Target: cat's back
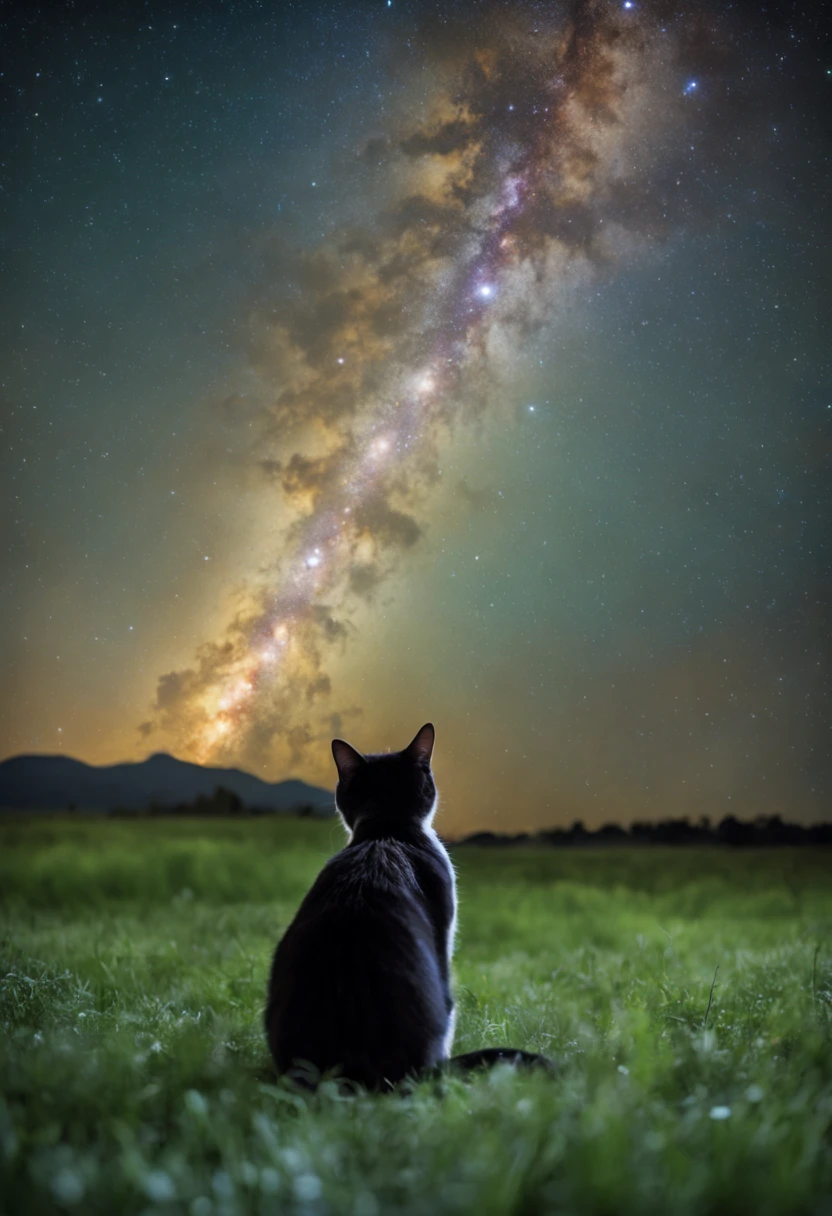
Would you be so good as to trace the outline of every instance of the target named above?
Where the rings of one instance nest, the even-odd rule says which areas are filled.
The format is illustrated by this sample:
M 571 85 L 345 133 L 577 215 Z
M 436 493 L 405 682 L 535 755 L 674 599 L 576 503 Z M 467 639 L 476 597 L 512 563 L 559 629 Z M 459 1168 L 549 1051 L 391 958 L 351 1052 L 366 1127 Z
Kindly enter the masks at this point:
M 307 974 L 314 969 L 325 969 L 332 964 L 330 944 L 336 941 L 340 949 L 339 966 L 356 965 L 353 955 L 360 953 L 364 960 L 363 966 L 371 964 L 381 950 L 385 956 L 399 943 L 410 944 L 420 937 L 423 928 L 430 928 L 430 912 L 426 905 L 424 881 L 436 865 L 429 851 L 398 840 L 382 838 L 351 844 L 330 859 L 324 866 L 278 946 L 278 953 L 290 956 L 302 951 L 306 956 L 303 967 Z
M 326 863 L 277 947 L 272 968 L 266 1022 L 273 1054 L 282 1072 L 297 1058 L 313 1062 L 320 1071 L 340 1066 L 348 1076 L 372 1086 L 399 1078 L 437 1059 L 447 1022 L 446 976 L 438 954 L 430 891 L 442 887 L 442 863 L 429 841 L 405 841 L 381 837 L 350 844 Z
M 453 889 L 453 873 L 446 853 L 431 834 L 420 833 L 406 840 L 380 835 L 352 843 L 329 859 L 300 906 L 291 928 L 306 929 L 348 916 L 367 916 L 380 908 L 387 917 L 397 909 L 411 914 L 413 901 L 428 918 L 432 918 L 434 901 L 445 886 L 451 894 Z

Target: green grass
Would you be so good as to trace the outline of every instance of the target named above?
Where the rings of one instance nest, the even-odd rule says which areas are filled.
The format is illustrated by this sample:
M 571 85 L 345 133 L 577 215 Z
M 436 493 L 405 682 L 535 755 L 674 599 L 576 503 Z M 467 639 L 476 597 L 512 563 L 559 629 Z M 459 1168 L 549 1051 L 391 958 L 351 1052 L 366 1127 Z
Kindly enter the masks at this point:
M 269 820 L 209 822 L 11 819 L 0 824 L 0 1019 L 0 1213 L 148 1213 L 230 1216 L 234 1213 L 500 1213 L 674 1213 L 820 1213 L 832 1211 L 832 890 L 829 854 L 609 850 L 578 852 L 455 850 L 460 886 L 460 932 L 457 951 L 458 1050 L 504 1043 L 548 1053 L 562 1065 L 557 1077 L 516 1075 L 502 1068 L 473 1080 L 420 1085 L 409 1095 L 344 1097 L 331 1086 L 309 1099 L 273 1084 L 260 1026 L 270 952 L 315 873 L 342 836 L 331 824 Z M 712 1006 L 705 1026 L 710 988 L 718 965 Z

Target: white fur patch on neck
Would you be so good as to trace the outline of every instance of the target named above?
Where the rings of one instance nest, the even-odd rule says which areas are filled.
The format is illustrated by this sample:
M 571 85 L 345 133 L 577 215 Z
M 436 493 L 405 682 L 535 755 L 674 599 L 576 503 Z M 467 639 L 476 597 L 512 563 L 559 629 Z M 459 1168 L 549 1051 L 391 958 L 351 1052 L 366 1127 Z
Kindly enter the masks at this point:
M 439 800 L 438 791 L 435 795 L 433 803 L 431 808 L 427 815 L 422 819 L 422 827 L 426 832 L 432 829 L 432 825 L 438 806 Z
M 343 812 L 339 806 L 336 797 L 335 802 L 335 806 L 337 814 L 347 835 L 347 844 L 351 843 L 354 835 L 354 828 L 350 828 L 346 820 Z

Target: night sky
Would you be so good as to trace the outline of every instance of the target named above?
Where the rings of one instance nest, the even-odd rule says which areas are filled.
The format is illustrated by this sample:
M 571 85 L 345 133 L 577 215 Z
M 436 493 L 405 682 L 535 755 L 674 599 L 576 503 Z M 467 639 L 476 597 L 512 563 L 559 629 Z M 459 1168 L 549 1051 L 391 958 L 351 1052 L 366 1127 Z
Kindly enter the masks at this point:
M 333 784 L 329 739 L 338 733 L 364 751 L 403 747 L 426 719 L 437 724 L 436 767 L 446 832 L 703 815 L 830 817 L 829 619 L 832 422 L 832 53 L 824 31 L 799 7 L 651 3 L 435 4 L 32 4 L 4 17 L 2 219 L 5 302 L 0 321 L 4 586 L 0 755 L 59 751 L 101 764 L 167 750 L 182 758 Z

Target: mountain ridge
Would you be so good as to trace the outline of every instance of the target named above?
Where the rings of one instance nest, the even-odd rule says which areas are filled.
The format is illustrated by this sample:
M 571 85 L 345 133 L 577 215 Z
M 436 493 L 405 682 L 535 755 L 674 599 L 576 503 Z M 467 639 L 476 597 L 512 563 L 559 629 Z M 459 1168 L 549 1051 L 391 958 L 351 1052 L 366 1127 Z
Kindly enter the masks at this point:
M 96 766 L 66 755 L 37 753 L 16 755 L 0 762 L 0 809 L 31 810 L 146 810 L 152 805 L 171 810 L 212 795 L 219 785 L 237 796 L 245 808 L 287 813 L 303 807 L 318 815 L 334 814 L 334 800 L 331 792 L 293 778 L 272 784 L 241 769 L 205 766 L 181 760 L 164 752 L 155 752 L 142 761 L 129 761 L 111 765 Z

